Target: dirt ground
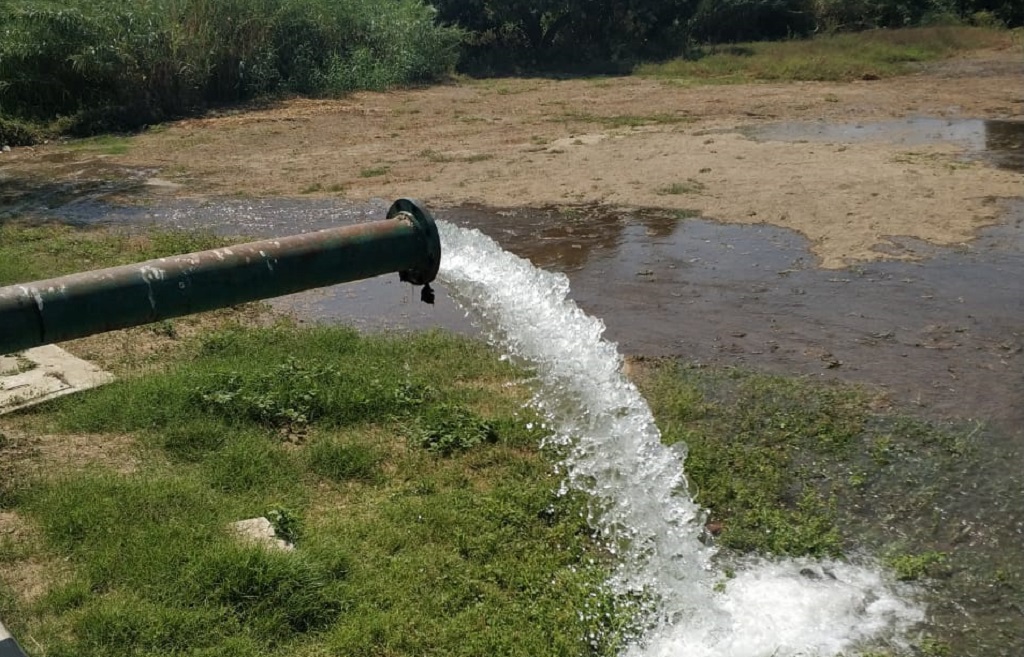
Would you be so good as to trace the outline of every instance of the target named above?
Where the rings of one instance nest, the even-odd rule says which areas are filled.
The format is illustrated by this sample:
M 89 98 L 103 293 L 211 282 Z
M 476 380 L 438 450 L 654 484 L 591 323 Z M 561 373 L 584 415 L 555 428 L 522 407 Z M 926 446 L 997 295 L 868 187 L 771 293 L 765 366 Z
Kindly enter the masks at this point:
M 884 143 L 827 144 L 751 140 L 735 129 L 782 121 L 861 122 L 915 116 L 954 118 L 1024 118 L 1024 62 L 1016 49 L 980 53 L 930 66 L 915 74 L 895 79 L 844 83 L 792 83 L 689 87 L 668 81 L 636 78 L 561 80 L 538 79 L 468 80 L 418 90 L 358 94 L 343 100 L 291 100 L 269 108 L 177 122 L 136 138 L 128 154 L 109 158 L 120 164 L 158 169 L 169 193 L 189 195 L 325 195 L 358 200 L 412 196 L 437 206 L 474 202 L 495 206 L 529 206 L 588 203 L 622 206 L 685 208 L 724 222 L 777 224 L 806 234 L 822 265 L 831 268 L 883 257 L 889 236 L 909 236 L 948 246 L 970 240 L 977 228 L 997 222 L 1001 209 L 993 200 L 1024 195 L 1024 175 L 957 160 L 955 144 L 907 147 Z M 47 155 L 45 148 L 9 154 L 11 163 L 29 165 Z
M 806 234 L 823 266 L 831 268 L 883 257 L 890 236 L 909 236 L 948 246 L 970 240 L 977 228 L 997 222 L 1001 208 L 994 200 L 1024 194 L 1024 175 L 957 160 L 958 147 L 945 143 L 910 148 L 886 143 L 828 144 L 752 140 L 735 130 L 780 121 L 862 122 L 916 116 L 950 118 L 1024 118 L 1024 63 L 1016 47 L 949 60 L 901 78 L 847 83 L 790 83 L 695 87 L 643 78 L 464 80 L 423 89 L 355 95 L 343 100 L 291 100 L 265 108 L 177 122 L 135 138 L 127 155 L 105 156 L 110 162 L 160 172 L 154 191 L 185 195 L 325 195 L 358 200 L 412 196 L 436 206 L 475 202 L 493 206 L 534 206 L 583 203 L 689 209 L 723 222 L 776 224 Z M 52 175 L 57 146 L 15 150 L 0 161 L 15 170 L 43 164 Z M 75 158 L 61 167 L 74 176 Z

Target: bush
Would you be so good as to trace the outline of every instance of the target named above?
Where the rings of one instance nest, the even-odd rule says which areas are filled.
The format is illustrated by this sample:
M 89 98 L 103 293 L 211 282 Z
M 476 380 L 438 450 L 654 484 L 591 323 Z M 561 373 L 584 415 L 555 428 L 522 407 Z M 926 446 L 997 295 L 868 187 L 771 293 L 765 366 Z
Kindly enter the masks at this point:
M 38 129 L 22 121 L 7 119 L 0 115 L 0 146 L 28 146 L 39 142 L 41 139 Z
M 215 103 L 240 101 L 278 92 L 325 94 L 360 88 L 379 88 L 436 79 L 454 68 L 460 31 L 434 25 L 433 10 L 416 0 L 395 0 L 384 3 L 367 0 L 158 0 L 142 3 L 125 0 L 69 0 L 55 5 L 25 0 L 0 4 L 0 23 L 5 27 L 0 46 L 0 116 L 47 122 L 59 116 L 71 116 L 71 131 L 88 132 L 136 127 Z
M 807 36 L 816 28 L 816 21 L 814 0 L 702 0 L 692 21 L 692 34 L 698 41 L 715 43 L 781 39 Z

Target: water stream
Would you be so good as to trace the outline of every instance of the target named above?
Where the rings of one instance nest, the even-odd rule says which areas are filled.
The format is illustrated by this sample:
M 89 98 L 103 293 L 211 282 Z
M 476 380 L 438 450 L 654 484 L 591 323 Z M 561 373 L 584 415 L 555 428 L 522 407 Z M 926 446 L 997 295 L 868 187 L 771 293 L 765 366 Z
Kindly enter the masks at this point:
M 548 420 L 552 443 L 566 456 L 561 466 L 565 488 L 585 492 L 595 501 L 591 524 L 604 545 L 617 556 L 619 565 L 609 585 L 618 593 L 640 592 L 658 601 L 647 634 L 626 649 L 626 656 L 769 657 L 837 655 L 871 645 L 903 646 L 911 629 L 925 618 L 911 591 L 893 582 L 882 570 L 871 565 L 829 561 L 752 559 L 736 565 L 735 576 L 727 580 L 713 548 L 701 541 L 704 513 L 687 492 L 682 451 L 662 445 L 651 411 L 635 386 L 622 375 L 622 359 L 615 345 L 603 339 L 604 323 L 584 313 L 570 298 L 567 276 L 547 272 L 508 252 L 482 233 L 440 222 L 444 256 L 440 277 L 454 297 L 499 350 L 536 371 L 538 390 L 533 403 Z

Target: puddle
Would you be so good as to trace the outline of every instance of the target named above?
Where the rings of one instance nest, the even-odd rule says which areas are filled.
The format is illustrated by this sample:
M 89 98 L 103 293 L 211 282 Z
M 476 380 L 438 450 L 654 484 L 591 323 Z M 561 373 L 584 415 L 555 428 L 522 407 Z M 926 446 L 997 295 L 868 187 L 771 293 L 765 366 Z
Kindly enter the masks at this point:
M 1019 283 L 1024 277 L 1024 202 L 1009 208 L 1005 225 L 984 230 L 971 244 L 952 250 L 909 239 L 893 239 L 890 250 L 921 257 L 919 262 L 879 262 L 839 271 L 818 269 L 804 236 L 768 225 L 728 225 L 700 219 L 680 219 L 665 212 L 579 208 L 566 211 L 465 206 L 435 211 L 439 219 L 482 230 L 509 250 L 543 268 L 564 272 L 570 277 L 574 298 L 587 312 L 604 319 L 609 335 L 626 353 L 681 356 L 698 362 L 748 365 L 773 371 L 858 381 L 884 387 L 896 402 L 914 405 L 930 415 L 990 417 L 1014 427 L 1024 427 L 1024 302 Z M 390 203 L 384 200 L 358 205 L 327 199 L 268 199 L 260 200 L 173 201 L 152 207 L 114 206 L 91 199 L 48 211 L 46 215 L 79 224 L 200 228 L 228 235 L 275 236 L 382 219 Z M 276 307 L 295 311 L 310 321 L 340 321 L 365 329 L 420 329 L 438 327 L 469 333 L 474 329 L 440 288 L 435 307 L 419 303 L 417 291 L 391 275 L 284 297 L 272 302 Z
M 1024 120 L 954 120 L 931 118 L 910 118 L 898 120 L 849 124 L 818 122 L 814 123 L 802 122 L 775 123 L 741 129 L 741 133 L 758 140 L 798 142 L 805 141 L 837 143 L 882 142 L 900 146 L 912 147 L 948 143 L 963 149 L 967 158 L 985 161 L 1001 169 L 1024 172 Z

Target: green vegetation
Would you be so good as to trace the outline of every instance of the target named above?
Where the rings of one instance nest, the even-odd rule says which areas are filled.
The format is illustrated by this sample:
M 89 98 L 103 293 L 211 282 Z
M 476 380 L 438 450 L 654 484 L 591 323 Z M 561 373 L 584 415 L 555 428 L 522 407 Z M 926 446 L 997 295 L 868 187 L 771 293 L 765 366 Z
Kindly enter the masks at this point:
M 144 235 L 130 235 L 98 230 L 77 230 L 62 224 L 27 225 L 0 222 L 0 285 L 45 278 L 109 266 L 121 265 L 168 255 L 210 249 L 224 244 L 224 239 L 207 234 L 183 232 L 150 232 Z
M 79 134 L 145 125 L 218 103 L 242 101 L 276 93 L 337 94 L 356 89 L 377 89 L 435 79 L 450 72 L 456 61 L 460 31 L 434 24 L 434 11 L 418 0 L 399 0 L 383 3 L 366 0 L 154 0 L 142 3 L 125 0 L 64 0 L 56 3 L 37 0 L 3 0 L 0 4 L 0 119 L 0 136 L 5 143 L 23 143 L 34 136 L 30 125 L 57 122 L 56 128 Z
M 879 417 L 870 410 L 871 396 L 854 388 L 814 385 L 796 379 L 769 376 L 736 370 L 708 371 L 667 362 L 654 367 L 641 385 L 656 415 L 666 443 L 685 442 L 688 448 L 686 467 L 692 495 L 712 512 L 711 523 L 721 545 L 741 551 L 796 555 L 837 556 L 845 552 L 851 538 L 842 534 L 840 526 L 860 523 L 850 509 L 883 506 L 891 501 L 906 513 L 928 513 L 934 491 L 930 488 L 914 499 L 902 486 L 908 482 L 951 475 L 950 469 L 958 467 L 969 451 L 969 432 L 940 429 L 924 422 L 900 417 Z M 900 559 L 893 564 L 901 575 L 914 576 L 935 562 L 929 556 Z M 884 463 L 879 463 L 879 444 L 891 450 Z M 924 462 L 932 469 L 927 474 L 915 470 Z
M 890 31 L 882 30 L 856 34 L 826 35 L 806 40 L 750 43 L 708 47 L 688 57 L 657 64 L 643 64 L 636 69 L 637 75 L 685 81 L 692 80 L 722 83 L 739 83 L 757 80 L 809 80 L 844 81 L 889 77 L 907 72 L 908 66 L 914 63 L 939 59 L 961 51 L 1005 44 L 1008 39 L 1007 32 L 981 28 L 957 27 L 932 27 Z
M 359 175 L 364 178 L 385 176 L 389 171 L 390 167 L 386 165 L 380 165 L 382 166 L 369 167 L 361 169 Z
M 702 44 L 801 39 L 812 35 L 876 29 L 904 28 L 925 25 L 971 25 L 995 27 L 1024 25 L 1024 5 L 1012 0 L 637 0 L 627 3 L 605 0 L 533 0 L 529 2 L 502 2 L 498 0 L 439 0 L 440 19 L 462 25 L 468 33 L 460 67 L 472 72 L 542 69 L 589 71 L 629 71 L 636 63 L 686 55 L 699 56 Z
M 601 590 L 606 559 L 591 543 L 579 499 L 557 497 L 552 465 L 540 452 L 520 395 L 493 396 L 492 387 L 522 375 L 478 344 L 439 333 L 400 338 L 362 337 L 348 329 L 237 328 L 188 342 L 174 362 L 140 379 L 121 381 L 30 414 L 25 420 L 37 430 L 103 435 L 129 433 L 138 441 L 139 467 L 125 474 L 96 466 L 52 473 L 15 491 L 5 506 L 39 527 L 43 540 L 34 558 L 69 562 L 70 576 L 34 605 L 15 605 L 4 619 L 19 634 L 31 633 L 48 655 L 187 654 L 295 655 L 318 647 L 333 654 L 548 654 L 613 654 L 619 626 L 629 617 Z M 268 514 L 298 548 L 290 554 L 239 545 L 225 528 L 229 521 Z
M 890 556 L 887 561 L 900 580 L 906 581 L 917 580 L 934 573 L 937 568 L 946 561 L 946 556 L 943 552 L 929 551 L 919 554 L 895 554 Z
M 698 194 L 706 189 L 706 185 L 699 181 L 692 179 L 687 179 L 686 181 L 674 183 L 657 189 L 656 193 L 660 195 L 677 195 Z
M 1 572 L 52 573 L 34 600 L 0 582 L 0 616 L 34 653 L 52 655 L 412 655 L 612 655 L 634 628 L 638 601 L 619 599 L 602 587 L 613 560 L 591 538 L 585 498 L 558 495 L 551 455 L 538 449 L 542 424 L 523 406 L 531 392 L 517 382 L 527 375 L 474 341 L 439 333 L 366 337 L 346 328 L 299 329 L 283 323 L 260 328 L 236 324 L 194 337 L 175 336 L 173 351 L 121 381 L 4 418 L 0 435 L 0 512 L 21 519 L 25 530 L 0 534 Z M 927 422 L 873 413 L 871 395 L 861 390 L 734 370 L 712 370 L 659 361 L 641 366 L 638 377 L 668 444 L 686 441 L 690 490 L 712 513 L 707 527 L 728 558 L 737 553 L 840 556 L 853 549 L 881 555 L 901 580 L 962 576 L 967 562 L 988 590 L 1012 597 L 1022 586 L 1015 553 L 993 561 L 980 546 L 935 539 L 936 494 L 970 464 L 977 429 L 942 430 Z M 173 233 L 143 239 L 107 232 L 5 225 L 0 230 L 1 283 L 131 260 L 204 246 L 214 239 Z M 237 543 L 227 523 L 262 515 L 297 549 L 284 554 Z M 126 463 L 85 454 L 53 459 L 67 435 L 130 442 Z M 944 641 L 928 638 L 920 646 L 923 654 L 943 654 Z M 899 539 L 887 534 L 892 517 L 899 519 Z M 34 449 L 37 436 L 52 443 L 46 450 Z
M 634 128 L 649 125 L 663 125 L 680 124 L 692 122 L 693 118 L 684 114 L 659 113 L 646 115 L 596 115 L 591 113 L 574 111 L 565 113 L 558 119 L 575 122 L 595 123 L 607 128 Z

